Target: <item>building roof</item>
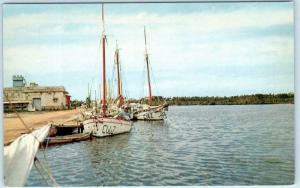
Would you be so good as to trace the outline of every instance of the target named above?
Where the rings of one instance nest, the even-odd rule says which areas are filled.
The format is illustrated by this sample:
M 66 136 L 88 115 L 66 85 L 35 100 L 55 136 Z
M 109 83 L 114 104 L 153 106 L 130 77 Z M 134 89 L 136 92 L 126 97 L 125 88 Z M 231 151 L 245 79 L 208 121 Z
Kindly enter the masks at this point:
M 25 93 L 40 92 L 64 92 L 65 94 L 69 94 L 68 93 L 65 88 L 64 86 L 46 86 L 48 87 L 42 86 L 26 86 L 24 87 L 10 87 L 4 88 L 4 92 L 7 91 L 21 91 Z
M 27 104 L 32 102 L 30 101 L 5 101 L 2 103 L 7 104 L 17 104 L 26 103 Z

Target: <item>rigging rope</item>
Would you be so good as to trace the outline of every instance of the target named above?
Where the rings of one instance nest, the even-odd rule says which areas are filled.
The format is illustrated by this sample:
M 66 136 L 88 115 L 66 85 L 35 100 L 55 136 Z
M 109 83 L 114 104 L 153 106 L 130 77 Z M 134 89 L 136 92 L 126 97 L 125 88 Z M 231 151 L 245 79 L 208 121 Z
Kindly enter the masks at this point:
M 39 167 L 38 167 L 36 162 L 34 160 L 34 165 L 38 172 L 42 178 L 47 184 L 48 186 L 48 181 L 47 176 L 46 178 Z M 36 159 L 36 158 L 35 157 L 35 159 Z
M 111 97 L 114 98 L 113 95 L 114 97 L 115 91 L 115 87 L 113 86 L 117 85 L 117 80 L 115 72 L 116 70 L 116 65 L 114 61 L 113 64 L 112 75 L 111 73 L 112 77 L 112 85 L 110 86 L 111 88 L 112 93 L 113 93 Z
M 144 98 L 147 94 L 145 96 L 145 91 L 146 77 L 147 77 L 146 72 L 146 65 L 147 64 L 143 63 L 143 68 L 141 76 L 141 79 L 142 83 L 141 81 L 142 87 L 141 86 L 142 90 L 141 92 L 143 93 L 140 93 L 140 97 Z
M 123 93 L 123 94 L 128 101 L 129 97 L 129 94 L 127 88 L 128 88 L 127 81 L 127 77 L 123 75 L 125 75 L 124 71 L 125 72 L 123 69 L 125 68 L 122 66 L 120 66 L 120 70 L 121 86 L 121 90 Z
M 40 168 L 38 166 L 38 164 L 43 171 L 44 169 L 44 171 L 48 177 L 52 182 L 52 185 L 56 186 L 60 186 L 59 185 L 55 180 L 52 175 L 50 171 L 48 171 L 48 170 L 43 164 L 37 157 L 35 157 L 35 161 L 34 161 L 36 165 L 34 165 L 38 168 L 36 169 Z
M 151 77 L 154 79 L 152 79 L 154 83 L 153 86 L 154 84 L 154 88 L 156 95 L 153 96 L 160 96 L 160 94 L 158 88 L 156 79 L 154 75 L 154 72 L 152 68 L 151 64 L 149 64 L 151 72 L 150 75 L 151 73 Z M 157 98 L 159 103 L 160 99 L 160 98 Z

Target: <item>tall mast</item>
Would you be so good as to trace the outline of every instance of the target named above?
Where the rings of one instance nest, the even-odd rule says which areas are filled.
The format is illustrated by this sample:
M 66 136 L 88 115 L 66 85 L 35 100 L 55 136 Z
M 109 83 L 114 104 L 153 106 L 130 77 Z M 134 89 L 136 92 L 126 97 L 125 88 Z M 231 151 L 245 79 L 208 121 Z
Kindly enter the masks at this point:
M 149 96 L 148 100 L 148 104 L 151 105 L 152 100 L 151 89 L 150 77 L 149 66 L 149 58 L 147 50 L 146 35 L 146 30 L 144 25 L 144 31 L 145 47 L 145 59 L 147 67 L 147 71 L 148 83 Z
M 118 97 L 122 95 L 121 86 L 120 73 L 120 69 L 119 54 L 119 50 L 118 45 L 116 40 L 116 44 L 115 59 L 117 67 L 117 73 L 118 89 Z
M 102 23 L 103 27 L 102 38 L 102 44 L 103 60 L 102 58 L 103 62 L 103 76 L 102 80 L 103 88 L 102 109 L 103 115 L 105 118 L 106 114 L 106 109 L 107 111 L 106 106 L 106 73 L 105 56 L 105 43 L 106 37 L 105 33 L 104 20 L 104 6 L 102 2 Z
M 88 97 L 86 98 L 86 102 L 88 109 L 90 106 L 89 102 L 90 100 L 90 95 L 89 82 L 88 84 Z
M 97 102 L 96 89 L 95 91 L 95 107 L 97 113 Z

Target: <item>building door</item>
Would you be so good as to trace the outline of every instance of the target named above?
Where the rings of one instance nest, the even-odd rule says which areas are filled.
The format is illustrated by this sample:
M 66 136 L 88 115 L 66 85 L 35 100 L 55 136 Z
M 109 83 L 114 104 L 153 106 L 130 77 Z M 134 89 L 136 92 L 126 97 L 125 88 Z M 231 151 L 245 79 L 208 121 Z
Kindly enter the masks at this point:
M 35 109 L 36 110 L 41 111 L 42 110 L 41 103 L 41 98 L 33 98 L 33 106 Z

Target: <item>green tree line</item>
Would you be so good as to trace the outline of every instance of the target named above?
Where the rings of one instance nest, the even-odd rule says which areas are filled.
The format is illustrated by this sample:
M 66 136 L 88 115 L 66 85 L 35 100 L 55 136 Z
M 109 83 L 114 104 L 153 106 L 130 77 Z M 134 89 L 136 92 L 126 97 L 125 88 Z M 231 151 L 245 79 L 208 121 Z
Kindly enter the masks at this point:
M 232 96 L 228 97 L 224 96 L 225 97 L 213 96 L 203 96 L 181 97 L 167 97 L 165 98 L 160 96 L 156 96 L 152 98 L 152 105 L 157 105 L 166 102 L 170 105 L 237 105 L 260 104 L 294 104 L 294 94 L 292 93 L 283 93 L 279 94 L 256 94 L 248 95 Z M 147 103 L 147 99 L 143 98 L 138 100 L 134 99 L 130 99 L 129 102 Z
M 282 93 L 280 94 L 256 94 L 248 95 L 232 96 L 228 97 L 226 96 L 222 97 L 216 96 L 208 96 L 176 97 L 171 97 L 153 96 L 151 105 L 157 105 L 162 104 L 165 102 L 170 105 L 240 105 L 263 104 L 294 104 L 294 93 Z M 127 102 L 131 103 L 135 103 L 148 104 L 148 99 L 146 98 L 139 99 L 128 99 Z M 81 105 L 86 103 L 85 102 L 77 100 L 71 102 L 72 107 Z

